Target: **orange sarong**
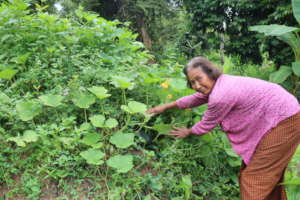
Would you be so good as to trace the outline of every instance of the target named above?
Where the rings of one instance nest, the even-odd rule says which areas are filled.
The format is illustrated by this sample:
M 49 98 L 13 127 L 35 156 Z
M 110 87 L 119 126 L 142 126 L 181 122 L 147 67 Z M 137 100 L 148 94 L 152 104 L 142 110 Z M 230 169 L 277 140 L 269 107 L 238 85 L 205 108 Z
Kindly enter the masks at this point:
M 300 112 L 280 122 L 277 126 L 266 133 L 256 148 L 255 152 L 252 157 L 250 163 L 246 165 L 242 163 L 239 179 L 240 185 L 240 192 L 241 200 L 287 200 L 284 185 L 279 185 L 283 180 L 285 170 L 295 151 L 300 142 Z

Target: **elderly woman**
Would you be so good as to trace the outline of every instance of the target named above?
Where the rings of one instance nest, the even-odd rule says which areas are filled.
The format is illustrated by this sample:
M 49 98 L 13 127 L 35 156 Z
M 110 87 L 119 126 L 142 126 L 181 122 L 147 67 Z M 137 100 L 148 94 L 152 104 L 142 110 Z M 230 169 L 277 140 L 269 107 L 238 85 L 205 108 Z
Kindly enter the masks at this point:
M 180 98 L 174 102 L 160 106 L 154 107 L 146 112 L 156 114 L 171 108 L 178 108 L 182 109 L 195 107 L 207 103 L 208 107 L 201 121 L 197 123 L 191 128 L 174 128 L 170 135 L 180 138 L 185 138 L 191 134 L 202 135 L 212 130 L 215 126 L 220 125 L 222 129 L 226 134 L 234 150 L 243 160 L 239 177 L 241 198 L 243 200 L 283 200 L 287 199 L 285 193 L 284 186 L 278 184 L 283 181 L 284 172 L 300 141 L 300 106 L 296 98 L 280 86 L 276 84 L 254 78 L 229 75 L 221 73 L 216 66 L 207 59 L 200 57 L 194 57 L 187 65 L 184 70 L 189 86 L 197 92 L 192 95 Z

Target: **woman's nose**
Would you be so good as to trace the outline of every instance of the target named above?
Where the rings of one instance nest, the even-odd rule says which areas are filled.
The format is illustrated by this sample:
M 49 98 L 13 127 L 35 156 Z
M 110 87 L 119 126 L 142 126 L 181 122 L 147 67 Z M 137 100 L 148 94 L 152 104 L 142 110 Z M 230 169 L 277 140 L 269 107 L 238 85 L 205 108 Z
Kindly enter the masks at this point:
M 200 88 L 200 84 L 197 82 L 196 81 L 194 85 L 195 89 L 199 89 Z

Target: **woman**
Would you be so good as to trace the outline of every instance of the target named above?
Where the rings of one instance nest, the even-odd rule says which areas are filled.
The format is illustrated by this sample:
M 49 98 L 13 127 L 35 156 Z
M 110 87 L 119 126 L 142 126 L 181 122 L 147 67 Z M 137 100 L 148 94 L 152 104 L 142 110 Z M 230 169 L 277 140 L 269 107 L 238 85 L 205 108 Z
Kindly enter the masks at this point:
M 222 74 L 214 64 L 202 57 L 194 57 L 187 65 L 184 70 L 189 86 L 197 92 L 192 95 L 180 98 L 174 102 L 160 106 L 154 107 L 146 112 L 150 114 L 157 114 L 171 108 L 178 108 L 182 109 L 195 107 L 207 103 L 208 107 L 201 121 L 197 123 L 191 128 L 174 128 L 170 135 L 180 138 L 185 138 L 191 134 L 200 135 L 204 134 L 212 130 L 216 125 L 220 125 L 222 129 L 226 134 L 235 152 L 242 157 L 243 161 L 239 177 L 241 196 L 241 200 L 287 200 L 283 185 L 277 185 L 283 180 L 284 172 L 296 148 L 300 142 L 300 106 L 296 98 L 280 86 L 276 84 L 254 78 L 237 76 Z

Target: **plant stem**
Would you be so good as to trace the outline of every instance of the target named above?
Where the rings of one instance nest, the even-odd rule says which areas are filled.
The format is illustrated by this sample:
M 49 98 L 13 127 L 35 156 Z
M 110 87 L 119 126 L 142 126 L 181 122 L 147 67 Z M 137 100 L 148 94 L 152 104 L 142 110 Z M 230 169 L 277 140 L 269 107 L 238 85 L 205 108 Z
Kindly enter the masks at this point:
M 159 136 L 163 135 L 158 133 L 153 140 L 153 142 L 156 142 L 159 137 Z
M 126 106 L 127 103 L 125 91 L 125 89 L 122 89 L 123 102 Z
M 121 132 L 127 128 L 131 119 L 131 115 L 129 113 L 125 124 L 120 130 Z
M 59 115 L 56 109 L 54 109 L 57 116 L 58 118 Z
M 32 119 L 33 124 L 36 130 L 36 125 L 34 119 Z
M 293 90 L 293 94 L 296 96 L 298 87 L 298 81 L 299 77 L 295 75 L 292 76 L 294 84 Z
M 148 121 L 146 117 L 144 120 L 140 125 L 139 129 L 136 131 L 139 132 L 144 126 L 145 128 L 145 125 L 147 122 Z
M 87 114 L 86 109 L 84 109 L 85 121 L 87 124 Z
M 149 99 L 148 95 L 149 91 L 148 93 L 148 89 L 147 87 L 146 94 L 146 105 L 150 104 L 149 103 Z
M 104 115 L 104 108 L 102 103 L 100 103 L 100 110 L 103 115 Z

